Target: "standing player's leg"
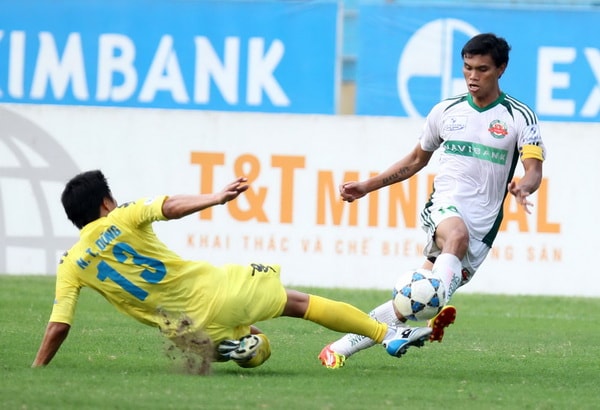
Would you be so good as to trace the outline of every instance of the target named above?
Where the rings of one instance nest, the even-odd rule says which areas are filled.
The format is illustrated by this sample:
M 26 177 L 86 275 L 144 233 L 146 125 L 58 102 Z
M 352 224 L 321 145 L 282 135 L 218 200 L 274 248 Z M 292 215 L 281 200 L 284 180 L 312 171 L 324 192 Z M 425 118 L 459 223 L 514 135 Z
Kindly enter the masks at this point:
M 336 368 L 341 367 L 347 358 L 357 352 L 374 346 L 376 342 L 368 337 L 352 333 L 348 333 L 341 338 L 325 347 L 318 356 L 323 365 L 329 368 Z M 394 311 L 391 299 L 371 311 L 369 315 L 379 321 L 395 327 L 401 326 L 405 323 L 398 318 Z
M 306 294 L 291 290 L 287 290 L 288 300 L 282 315 L 303 318 L 335 331 L 345 333 L 351 333 L 364 336 L 377 344 L 382 344 L 390 355 L 399 357 L 405 353 L 408 348 L 412 346 L 421 347 L 432 331 L 429 327 L 422 327 L 408 328 L 402 327 L 398 328 L 376 320 L 352 305 L 313 295 Z M 343 357 L 338 367 L 343 365 Z

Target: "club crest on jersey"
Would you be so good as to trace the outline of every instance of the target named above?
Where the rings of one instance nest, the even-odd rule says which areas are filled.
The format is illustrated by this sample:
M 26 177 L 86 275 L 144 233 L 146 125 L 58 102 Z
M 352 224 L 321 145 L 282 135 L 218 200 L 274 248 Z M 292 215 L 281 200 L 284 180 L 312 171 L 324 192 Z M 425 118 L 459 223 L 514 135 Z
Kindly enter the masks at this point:
M 506 124 L 499 120 L 495 120 L 490 123 L 488 130 L 490 133 L 492 137 L 499 139 L 503 138 L 508 134 L 508 130 Z

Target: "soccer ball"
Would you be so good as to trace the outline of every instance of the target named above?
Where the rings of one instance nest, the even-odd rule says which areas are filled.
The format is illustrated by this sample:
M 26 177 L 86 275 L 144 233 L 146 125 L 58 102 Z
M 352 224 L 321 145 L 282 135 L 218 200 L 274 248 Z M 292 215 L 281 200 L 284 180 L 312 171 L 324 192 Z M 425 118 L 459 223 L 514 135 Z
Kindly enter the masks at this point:
M 445 303 L 445 298 L 446 294 L 444 285 L 439 278 L 433 275 L 431 271 L 424 269 L 417 269 L 406 272 L 399 277 L 393 290 L 392 299 L 396 308 L 405 318 L 416 321 L 429 320 L 439 313 Z

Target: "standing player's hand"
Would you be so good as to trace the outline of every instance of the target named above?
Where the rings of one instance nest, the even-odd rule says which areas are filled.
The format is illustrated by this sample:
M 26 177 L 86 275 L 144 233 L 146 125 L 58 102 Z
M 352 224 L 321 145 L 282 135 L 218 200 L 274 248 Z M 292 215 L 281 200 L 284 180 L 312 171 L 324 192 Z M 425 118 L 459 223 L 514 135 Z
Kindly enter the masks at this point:
M 366 195 L 366 191 L 360 182 L 351 181 L 353 182 L 347 182 L 340 185 L 339 189 L 342 200 L 347 202 L 351 202 L 362 197 Z
M 246 191 L 250 187 L 246 183 L 248 178 L 242 177 L 238 177 L 233 181 L 226 186 L 220 193 L 221 197 L 220 204 L 224 204 L 238 197 L 242 193 Z
M 529 207 L 533 207 L 533 203 L 528 200 L 530 193 L 518 185 L 515 181 L 511 181 L 508 185 L 508 190 L 515 198 L 518 204 L 521 205 L 528 214 L 531 214 Z

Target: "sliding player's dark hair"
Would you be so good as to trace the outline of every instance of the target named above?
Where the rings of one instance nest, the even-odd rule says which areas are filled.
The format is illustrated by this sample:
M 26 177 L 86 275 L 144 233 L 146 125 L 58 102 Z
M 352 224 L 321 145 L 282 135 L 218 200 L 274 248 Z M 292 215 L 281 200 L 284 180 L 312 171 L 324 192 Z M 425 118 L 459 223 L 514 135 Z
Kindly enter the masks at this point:
M 80 229 L 89 223 L 100 217 L 100 206 L 105 198 L 112 198 L 112 194 L 105 177 L 100 170 L 93 170 L 78 174 L 67 183 L 61 195 L 61 201 L 68 218 L 74 225 Z

